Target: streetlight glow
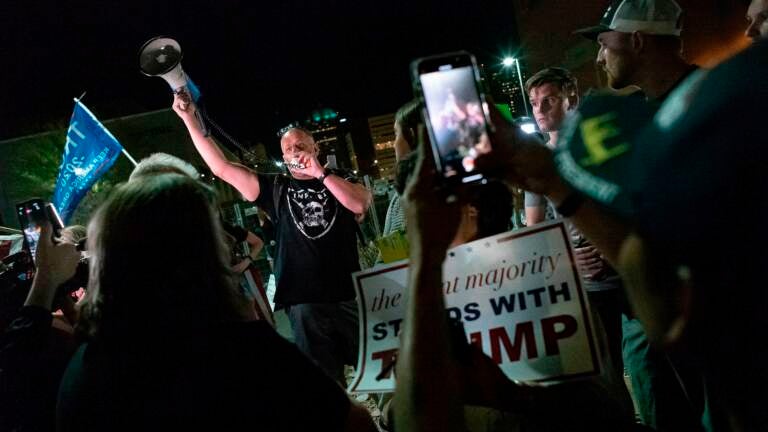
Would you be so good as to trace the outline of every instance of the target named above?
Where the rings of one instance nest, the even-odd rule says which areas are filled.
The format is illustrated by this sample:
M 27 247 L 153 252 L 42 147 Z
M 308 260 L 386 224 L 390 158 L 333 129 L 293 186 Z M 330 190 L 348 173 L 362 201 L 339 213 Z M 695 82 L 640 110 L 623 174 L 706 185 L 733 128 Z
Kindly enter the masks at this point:
M 515 65 L 521 93 L 523 105 L 525 110 L 526 116 L 530 117 L 530 112 L 529 112 L 525 89 L 523 82 L 520 66 L 520 61 L 515 57 L 508 56 L 503 58 L 502 63 L 503 67 L 510 67 L 514 64 Z

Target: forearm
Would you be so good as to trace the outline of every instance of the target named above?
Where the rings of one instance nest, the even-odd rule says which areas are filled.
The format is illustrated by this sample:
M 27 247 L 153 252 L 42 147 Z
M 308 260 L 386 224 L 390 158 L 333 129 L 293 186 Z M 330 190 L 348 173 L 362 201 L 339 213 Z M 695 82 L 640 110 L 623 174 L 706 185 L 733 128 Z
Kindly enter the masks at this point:
M 37 306 L 48 310 L 52 310 L 56 290 L 59 284 L 58 279 L 49 274 L 49 272 L 39 269 L 36 274 L 24 305 L 27 306 Z
M 193 115 L 189 117 L 184 117 L 183 120 L 196 149 L 213 174 L 237 189 L 247 200 L 252 201 L 258 197 L 259 191 L 259 184 L 255 171 L 238 163 L 228 160 L 224 153 L 211 136 L 205 136 L 196 119 Z
M 230 163 L 222 151 L 218 146 L 211 136 L 204 135 L 197 120 L 194 116 L 182 118 L 196 149 L 214 175 L 221 177 L 220 173 L 226 170 L 227 165 Z
M 253 262 L 258 257 L 260 253 L 263 248 L 264 244 L 263 240 L 255 234 L 249 231 L 246 240 L 249 245 L 250 250 L 249 255 Z
M 397 395 L 395 399 L 395 422 L 398 430 L 413 431 L 440 431 L 463 430 L 463 414 L 459 393 L 460 389 L 454 364 L 452 363 L 449 333 L 442 290 L 442 259 L 433 257 L 425 260 L 413 259 L 409 275 L 409 294 L 408 307 L 397 370 Z
M 544 206 L 525 206 L 526 226 L 531 226 L 544 221 L 546 213 Z
M 362 214 L 366 212 L 371 202 L 372 198 L 371 194 L 364 186 L 350 182 L 334 174 L 330 174 L 325 179 L 323 183 L 340 203 L 346 208 L 356 214 Z
M 621 246 L 630 231 L 630 226 L 615 215 L 606 211 L 598 206 L 594 201 L 585 196 L 584 201 L 572 215 L 568 218 L 579 230 L 599 251 L 614 268 L 618 268 L 618 257 Z M 571 192 L 570 188 L 563 183 L 549 192 L 548 195 L 555 205 L 560 205 Z

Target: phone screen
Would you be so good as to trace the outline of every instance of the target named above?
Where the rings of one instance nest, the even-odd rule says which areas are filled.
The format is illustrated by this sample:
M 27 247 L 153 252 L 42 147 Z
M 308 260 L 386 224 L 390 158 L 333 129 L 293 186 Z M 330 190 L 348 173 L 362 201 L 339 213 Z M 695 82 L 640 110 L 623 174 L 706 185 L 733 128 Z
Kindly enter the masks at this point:
M 445 178 L 460 179 L 463 184 L 483 179 L 483 175 L 475 170 L 475 157 L 490 151 L 485 103 L 478 89 L 474 64 L 470 56 L 465 57 L 446 58 L 444 63 L 430 61 L 433 71 L 420 71 L 419 78 L 421 89 L 425 103 L 431 135 L 438 158 L 438 167 Z
M 19 220 L 20 226 L 23 232 L 25 245 L 34 261 L 37 247 L 39 242 L 41 227 L 46 219 L 45 204 L 42 200 L 31 200 L 17 205 L 17 213 Z
M 46 221 L 50 221 L 54 231 L 54 236 L 58 236 L 59 232 L 62 227 L 62 222 L 55 207 L 51 204 L 39 199 L 34 199 L 18 204 L 17 205 L 17 213 L 20 225 L 23 232 L 25 245 L 34 261 L 36 258 L 36 251 L 39 243 L 42 226 Z

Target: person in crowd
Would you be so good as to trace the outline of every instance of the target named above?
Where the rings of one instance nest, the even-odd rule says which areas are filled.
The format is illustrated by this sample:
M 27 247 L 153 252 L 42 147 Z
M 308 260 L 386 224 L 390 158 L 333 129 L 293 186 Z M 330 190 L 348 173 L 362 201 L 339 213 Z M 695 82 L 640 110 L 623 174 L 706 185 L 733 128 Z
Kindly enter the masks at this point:
M 546 144 L 550 149 L 554 149 L 557 144 L 560 130 L 563 126 L 567 115 L 575 111 L 578 105 L 579 97 L 577 80 L 566 68 L 550 67 L 537 72 L 526 81 L 525 89 L 528 94 L 534 118 L 540 131 L 545 134 Z M 539 195 L 528 192 L 525 196 L 526 202 L 525 211 L 527 227 L 546 220 L 548 207 L 545 200 Z
M 400 352 L 397 363 L 397 383 L 394 401 L 394 422 L 396 431 L 466 431 L 466 421 L 474 413 L 461 408 L 466 405 L 488 407 L 499 411 L 514 413 L 520 430 L 552 431 L 567 430 L 620 431 L 633 429 L 631 410 L 599 380 L 550 387 L 526 386 L 510 381 L 490 358 L 471 345 L 464 347 L 468 352 L 462 356 L 458 354 L 461 350 L 447 319 L 442 284 L 442 265 L 447 251 L 460 235 L 462 215 L 469 202 L 465 197 L 472 192 L 458 192 L 458 201 L 447 203 L 445 191 L 439 189 L 433 160 L 421 149 L 416 171 L 406 193 L 406 209 L 409 227 L 408 235 L 411 245 L 408 302 Z
M 765 369 L 758 363 L 766 361 L 765 350 L 748 341 L 758 337 L 751 331 L 762 327 L 763 316 L 754 310 L 754 305 L 764 304 L 764 290 L 755 289 L 755 272 L 736 276 L 732 270 L 736 264 L 715 252 L 728 245 L 747 246 L 749 251 L 732 257 L 748 257 L 756 263 L 765 261 L 764 252 L 749 249 L 761 241 L 748 231 L 760 217 L 765 209 L 761 201 L 748 200 L 754 207 L 730 216 L 735 195 L 728 191 L 733 184 L 749 185 L 744 194 L 759 197 L 765 181 L 755 177 L 763 160 L 764 135 L 758 120 L 744 121 L 760 114 L 752 108 L 764 100 L 766 90 L 760 79 L 768 68 L 765 44 L 760 43 L 711 72 L 700 73 L 683 83 L 662 106 L 651 124 L 659 133 L 633 140 L 636 164 L 633 170 L 621 170 L 629 178 L 624 186 L 637 202 L 635 208 L 653 208 L 654 212 L 623 215 L 567 181 L 555 164 L 552 151 L 543 146 L 533 137 L 516 130 L 497 126 L 494 138 L 494 155 L 477 160 L 482 169 L 500 169 L 509 183 L 546 195 L 593 242 L 624 276 L 633 310 L 646 328 L 652 341 L 671 352 L 688 354 L 705 382 L 710 419 L 709 430 L 758 430 L 765 427 L 764 395 Z M 671 267 L 676 272 L 654 273 L 654 269 L 643 271 L 649 265 L 659 264 L 654 254 L 667 266 L 672 252 L 699 259 L 695 270 L 690 265 Z M 632 242 L 627 239 L 649 237 L 641 231 L 632 232 L 642 227 L 654 233 L 653 244 Z M 728 127 L 731 117 L 744 126 L 735 137 Z M 712 196 L 728 197 L 724 205 L 713 205 Z M 501 115 L 492 111 L 494 124 L 504 124 Z M 723 166 L 728 167 L 730 174 L 713 176 Z M 623 246 L 622 258 L 634 257 L 635 262 L 618 261 Z M 738 295 L 719 295 L 730 292 L 739 286 Z M 693 290 L 693 274 L 701 292 Z M 722 306 L 722 318 L 712 311 Z M 668 192 L 669 185 L 675 185 L 675 195 Z M 760 269 L 744 261 L 744 268 Z M 664 227 L 666 237 L 658 235 L 660 228 Z M 668 245 L 675 244 L 674 251 L 667 251 Z M 722 82 L 735 84 L 723 89 Z M 707 177 L 710 183 L 697 183 Z M 722 229 L 725 224 L 736 229 Z
M 512 213 L 512 195 L 507 187 L 503 183 L 496 181 L 490 181 L 489 183 L 471 188 L 467 193 L 466 203 L 461 206 L 459 223 L 456 228 L 455 235 L 449 247 L 455 247 L 479 239 L 509 231 Z
M 768 302 L 763 271 L 766 260 L 764 221 L 768 210 L 764 200 L 766 185 L 763 168 L 768 161 L 763 113 L 759 108 L 768 95 L 768 86 L 762 78 L 768 71 L 768 47 L 765 42 L 758 42 L 742 53 L 707 73 L 700 80 L 676 90 L 662 107 L 648 131 L 640 137 L 642 142 L 633 172 L 645 172 L 647 180 L 637 187 L 642 191 L 665 191 L 661 193 L 639 193 L 638 213 L 632 232 L 623 243 L 618 263 L 627 283 L 630 300 L 650 339 L 666 349 L 691 353 L 705 382 L 712 430 L 735 431 L 765 430 L 768 426 L 767 393 L 768 374 L 764 365 L 768 358 L 768 349 L 762 330 L 766 324 L 765 306 Z M 735 132 L 731 126 L 735 120 L 740 126 Z
M 254 306 L 260 318 L 272 321 L 272 313 L 269 309 L 262 277 L 259 271 L 255 269 L 254 281 L 258 292 L 252 292 L 252 287 L 249 286 L 244 277 L 238 276 L 252 266 L 264 246 L 264 242 L 255 234 L 239 226 L 231 224 L 221 218 L 221 223 L 225 233 L 225 238 L 231 252 L 231 259 L 230 263 L 235 274 L 235 279 L 239 281 L 244 291 L 254 298 Z M 164 173 L 176 173 L 185 175 L 195 180 L 200 180 L 200 175 L 196 168 L 189 163 L 175 156 L 164 153 L 154 153 L 139 161 L 129 177 L 129 181 L 137 181 L 148 176 L 156 175 Z M 249 253 L 243 256 L 236 252 L 236 244 L 243 242 L 247 242 L 249 246 Z
M 81 257 L 75 243 L 60 239 L 56 244 L 52 239 L 53 229 L 49 223 L 42 226 L 36 262 L 37 271 L 23 305 L 15 318 L 0 335 L 0 431 L 38 431 L 55 430 L 55 416 L 56 398 L 60 381 L 69 360 L 77 346 L 71 333 L 53 325 L 54 319 L 52 312 L 57 309 L 63 296 L 56 294 L 60 285 L 74 276 L 76 267 Z
M 768 0 L 752 0 L 748 8 L 746 17 L 748 24 L 745 34 L 746 36 L 751 38 L 755 41 L 768 37 Z
M 222 226 L 226 234 L 228 244 L 231 251 L 231 260 L 232 270 L 238 280 L 243 293 L 253 300 L 254 307 L 259 319 L 264 319 L 274 325 L 274 318 L 272 309 L 269 302 L 263 277 L 259 269 L 254 265 L 264 246 L 264 241 L 254 233 L 242 227 L 231 224 L 222 219 Z M 248 246 L 248 252 L 240 254 L 238 244 L 246 242 Z
M 623 375 L 622 344 L 622 310 L 625 302 L 620 277 L 581 232 L 569 223 L 569 229 L 575 252 L 575 258 L 591 305 L 597 309 L 602 326 L 605 331 L 611 362 L 619 380 Z M 565 123 L 566 117 L 574 112 L 578 106 L 579 99 L 577 79 L 567 69 L 556 67 L 550 67 L 539 71 L 529 78 L 525 84 L 534 117 L 540 131 L 548 138 L 546 145 L 554 151 L 559 138 L 559 134 Z M 551 218 L 559 216 L 550 202 L 541 195 L 525 191 L 525 210 L 527 227 Z
M 659 106 L 674 89 L 697 71 L 698 67 L 687 62 L 682 56 L 682 8 L 673 0 L 614 0 L 597 25 L 575 31 L 599 44 L 597 63 L 606 73 L 608 87 L 618 90 L 630 86 L 637 86 L 652 106 Z M 694 430 L 699 427 L 699 418 L 704 407 L 701 385 L 694 376 L 688 376 L 686 360 L 681 358 L 671 358 L 650 346 L 641 323 L 633 317 L 624 315 L 622 319 L 623 362 L 629 372 L 641 419 L 646 425 L 663 430 Z M 602 247 L 597 237 L 593 243 L 603 256 L 614 255 L 622 237 L 607 227 L 599 227 L 601 236 L 612 243 L 608 248 Z M 612 156 L 609 152 L 593 153 L 594 163 L 605 163 Z M 580 230 L 591 239 L 589 230 Z
M 631 86 L 639 87 L 647 99 L 661 103 L 671 91 L 698 67 L 687 62 L 682 56 L 682 43 L 680 36 L 682 29 L 682 8 L 673 0 L 614 0 L 606 11 L 598 25 L 581 29 L 574 32 L 599 43 L 599 49 L 596 62 L 606 74 L 608 87 L 618 90 Z
M 223 227 L 228 235 L 232 236 L 235 244 L 245 242 L 247 242 L 249 246 L 249 253 L 236 258 L 238 262 L 234 263 L 232 269 L 234 272 L 240 274 L 252 265 L 257 260 L 260 253 L 264 246 L 264 241 L 254 233 L 244 228 L 235 225 L 227 224 L 223 226 Z
M 387 211 L 382 236 L 387 236 L 397 231 L 405 231 L 406 225 L 405 216 L 401 204 L 401 198 L 404 191 L 407 178 L 412 170 L 414 159 L 411 153 L 415 147 L 415 131 L 421 115 L 421 106 L 418 100 L 412 100 L 400 107 L 395 116 L 394 129 L 395 134 L 394 147 L 396 163 L 395 174 L 395 194 L 390 201 Z
M 254 319 L 253 308 L 233 283 L 226 244 L 214 204 L 213 190 L 183 174 L 169 173 L 148 176 L 119 186 L 97 212 L 89 225 L 91 277 L 77 330 L 84 341 L 71 360 L 61 384 L 57 410 L 57 429 L 64 431 L 143 429 L 166 425 L 181 429 L 210 425 L 227 430 L 254 427 L 265 430 L 376 430 L 366 410 L 351 403 L 342 388 L 265 323 Z M 302 405 L 302 416 L 294 415 L 297 405 Z M 143 287 L 141 296 L 136 294 L 136 287 Z
M 54 312 L 53 326 L 70 333 L 74 333 L 74 325 L 77 323 L 79 314 L 77 302 L 81 300 L 85 294 L 85 286 L 73 287 L 74 291 L 61 296 L 59 303 L 60 309 Z M 71 225 L 61 229 L 59 239 L 60 241 L 77 245 L 80 249 L 84 249 L 84 243 L 87 236 L 87 227 L 80 225 Z M 86 257 L 86 251 L 81 252 L 82 257 Z
M 290 176 L 282 177 L 266 176 L 240 164 L 228 161 L 212 138 L 204 135 L 195 116 L 196 107 L 186 92 L 175 95 L 173 108 L 184 122 L 196 148 L 213 173 L 237 189 L 247 200 L 254 201 L 268 213 L 277 230 L 277 256 L 275 262 L 276 290 L 275 303 L 285 308 L 293 329 L 294 340 L 299 349 L 341 384 L 345 385 L 344 364 L 356 364 L 358 337 L 357 304 L 350 274 L 359 269 L 355 216 L 366 212 L 373 197 L 365 187 L 334 171 L 326 171 L 318 159 L 319 148 L 309 132 L 299 127 L 287 127 L 279 133 L 283 158 L 289 168 Z

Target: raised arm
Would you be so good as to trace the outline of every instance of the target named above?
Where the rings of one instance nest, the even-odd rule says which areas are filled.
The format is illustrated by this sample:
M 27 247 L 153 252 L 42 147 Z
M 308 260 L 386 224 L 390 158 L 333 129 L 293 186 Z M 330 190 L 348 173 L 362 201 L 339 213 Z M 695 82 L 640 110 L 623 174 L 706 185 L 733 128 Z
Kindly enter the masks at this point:
M 74 276 L 80 255 L 74 244 L 64 242 L 54 243 L 51 237 L 53 230 L 49 222 L 42 226 L 37 251 L 37 271 L 24 306 L 36 306 L 46 309 L 52 309 L 57 288 L 63 283 Z
M 291 168 L 291 172 L 307 175 L 318 179 L 322 179 L 323 183 L 339 202 L 346 208 L 357 215 L 365 213 L 372 202 L 372 194 L 363 185 L 349 181 L 335 174 L 326 173 L 325 169 L 320 164 L 316 155 L 305 154 L 298 160 L 308 168 L 302 169 Z
M 421 145 L 416 177 L 408 189 L 406 195 L 406 209 L 408 220 L 408 235 L 411 246 L 409 275 L 408 306 L 397 369 L 397 383 L 394 401 L 396 430 L 415 431 L 465 431 L 464 425 L 457 366 L 452 356 L 451 344 L 442 289 L 442 264 L 448 247 L 459 223 L 460 215 L 458 203 L 447 204 L 435 188 L 434 162 L 423 156 L 428 145 Z
M 187 93 L 183 92 L 174 95 L 173 109 L 183 121 L 198 152 L 214 175 L 220 178 L 238 190 L 246 200 L 253 201 L 258 198 L 260 191 L 258 179 L 255 171 L 241 164 L 228 160 L 213 138 L 204 134 L 195 115 L 197 108 Z
M 325 178 L 323 183 L 343 206 L 356 214 L 362 214 L 366 212 L 372 201 L 372 194 L 362 185 L 348 181 L 341 177 L 334 174 L 330 174 Z

